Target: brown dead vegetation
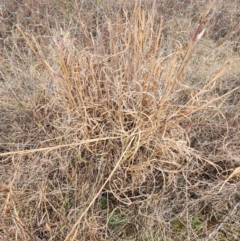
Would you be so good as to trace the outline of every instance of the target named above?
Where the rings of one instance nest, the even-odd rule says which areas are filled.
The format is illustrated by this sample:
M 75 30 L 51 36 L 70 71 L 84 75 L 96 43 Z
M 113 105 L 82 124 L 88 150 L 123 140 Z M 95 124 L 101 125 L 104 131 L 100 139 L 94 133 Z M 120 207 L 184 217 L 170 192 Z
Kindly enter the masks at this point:
M 239 29 L 237 8 L 239 1 L 212 2 L 204 0 L 200 2 L 186 1 L 113 1 L 109 0 L 83 1 L 16 1 L 10 0 L 1 4 L 0 57 L 0 181 L 0 240 L 137 240 L 240 240 L 239 219 L 240 125 L 239 118 L 240 98 Z

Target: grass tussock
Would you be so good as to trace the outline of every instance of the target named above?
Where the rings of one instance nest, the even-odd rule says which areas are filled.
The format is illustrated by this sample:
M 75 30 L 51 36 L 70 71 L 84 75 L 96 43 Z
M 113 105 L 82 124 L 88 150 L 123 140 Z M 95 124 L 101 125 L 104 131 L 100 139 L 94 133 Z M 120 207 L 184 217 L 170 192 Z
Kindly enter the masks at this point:
M 239 0 L 220 3 L 178 1 L 177 5 L 171 1 L 50 1 L 39 1 L 6 1 L 1 9 L 2 27 L 0 31 L 1 60 L 0 75 L 0 183 L 0 234 L 1 240 L 137 240 L 238 240 L 240 236 L 239 221 L 239 170 L 240 138 L 239 105 L 240 101 L 239 78 L 239 30 L 236 7 Z M 232 22 L 225 16 L 231 16 Z

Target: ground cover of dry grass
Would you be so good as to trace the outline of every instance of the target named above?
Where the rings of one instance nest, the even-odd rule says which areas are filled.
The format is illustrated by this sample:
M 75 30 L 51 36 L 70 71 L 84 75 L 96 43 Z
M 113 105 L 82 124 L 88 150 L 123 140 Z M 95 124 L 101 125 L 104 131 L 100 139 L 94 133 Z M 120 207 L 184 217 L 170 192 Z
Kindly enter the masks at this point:
M 35 1 L 31 0 L 9 0 L 1 2 L 0 58 L 0 240 L 89 240 L 94 241 L 113 240 L 160 241 L 205 240 L 239 240 L 240 236 L 240 141 L 240 83 L 239 38 L 240 34 L 239 19 L 239 0 L 229 1 L 180 1 L 74 0 Z

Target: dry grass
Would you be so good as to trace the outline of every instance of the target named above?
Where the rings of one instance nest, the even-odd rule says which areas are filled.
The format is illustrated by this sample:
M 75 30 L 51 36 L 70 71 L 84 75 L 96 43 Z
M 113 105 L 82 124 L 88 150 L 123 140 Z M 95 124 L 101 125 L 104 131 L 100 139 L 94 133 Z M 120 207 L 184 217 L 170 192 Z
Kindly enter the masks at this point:
M 240 216 L 239 205 L 240 129 L 239 114 L 240 92 L 239 29 L 237 12 L 238 0 L 212 3 L 205 0 L 201 2 L 183 1 L 121 1 L 100 0 L 90 1 L 44 1 L 40 3 L 30 0 L 11 1 L 1 4 L 1 14 L 2 28 L 0 32 L 1 60 L 0 73 L 0 181 L 0 240 L 90 240 L 94 241 L 107 240 L 155 241 L 166 240 L 240 240 Z

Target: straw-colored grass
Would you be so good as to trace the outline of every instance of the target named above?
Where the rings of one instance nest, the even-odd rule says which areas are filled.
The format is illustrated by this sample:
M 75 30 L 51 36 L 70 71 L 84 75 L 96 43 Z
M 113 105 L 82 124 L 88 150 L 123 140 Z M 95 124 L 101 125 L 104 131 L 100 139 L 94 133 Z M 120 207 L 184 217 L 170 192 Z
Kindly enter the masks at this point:
M 168 1 L 112 1 L 108 0 L 84 1 L 45 1 L 38 3 L 30 1 L 9 1 L 3 4 L 2 11 L 3 26 L 1 30 L 0 105 L 0 209 L 0 240 L 90 240 L 94 241 L 107 240 L 159 240 L 240 240 L 239 212 L 240 124 L 239 120 L 240 82 L 239 40 L 236 8 L 238 1 L 226 1 L 225 5 L 215 2 L 202 1 L 193 3 Z M 232 23 L 225 18 L 224 13 L 232 16 Z M 222 30 L 227 23 L 228 29 Z M 222 26 L 218 19 L 223 19 Z

